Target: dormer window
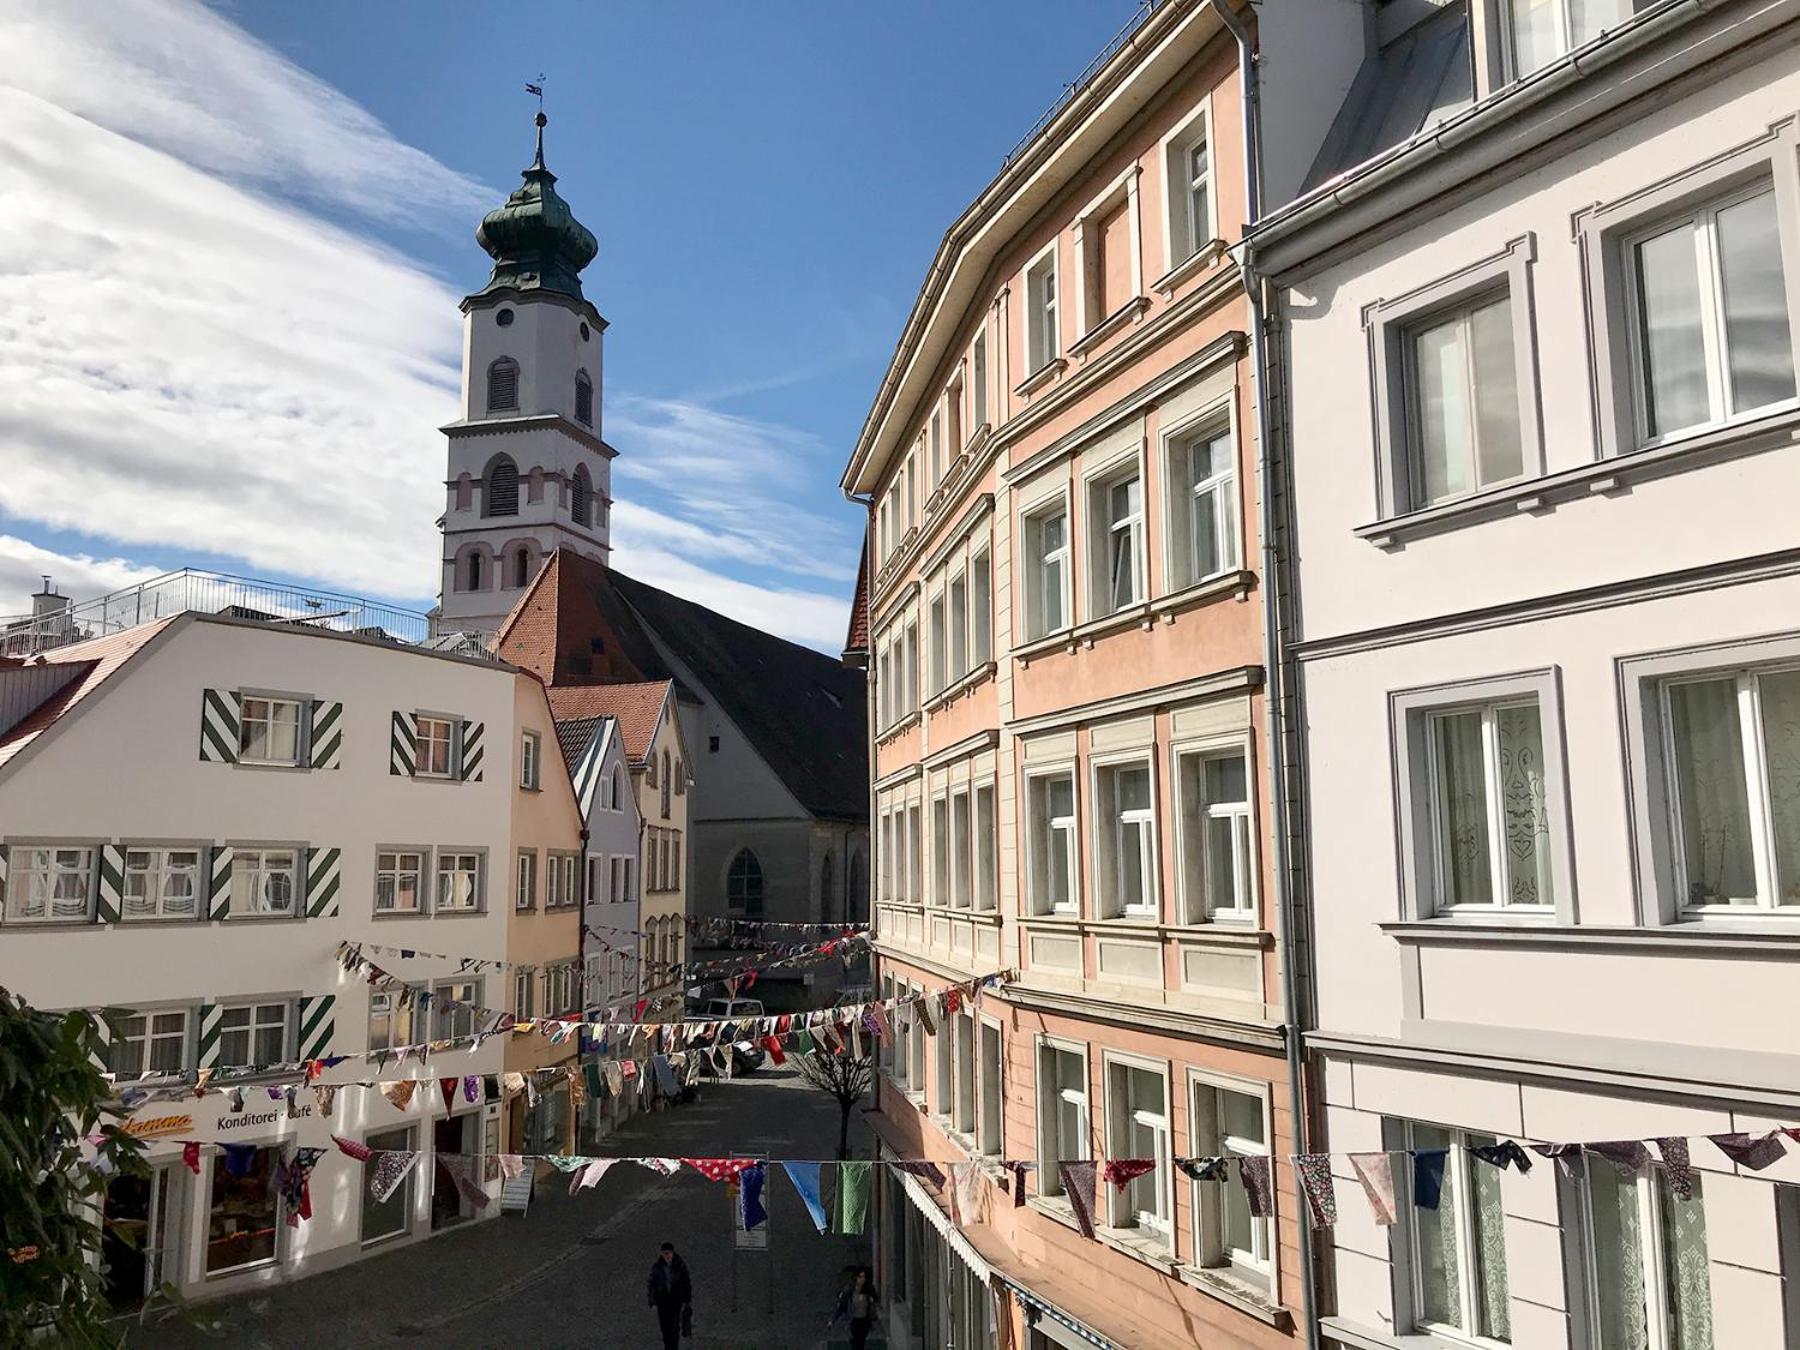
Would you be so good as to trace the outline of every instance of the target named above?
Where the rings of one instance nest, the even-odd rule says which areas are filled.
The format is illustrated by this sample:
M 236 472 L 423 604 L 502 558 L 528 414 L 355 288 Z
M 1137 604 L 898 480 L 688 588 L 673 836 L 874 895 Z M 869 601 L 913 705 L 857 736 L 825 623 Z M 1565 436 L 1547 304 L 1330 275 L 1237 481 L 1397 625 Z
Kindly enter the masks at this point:
M 593 387 L 586 372 L 578 372 L 575 379 L 575 418 L 584 425 L 592 425 L 593 417 Z
M 501 357 L 490 363 L 487 374 L 487 408 L 489 412 L 518 410 L 518 384 L 519 368 L 517 362 L 508 357 Z

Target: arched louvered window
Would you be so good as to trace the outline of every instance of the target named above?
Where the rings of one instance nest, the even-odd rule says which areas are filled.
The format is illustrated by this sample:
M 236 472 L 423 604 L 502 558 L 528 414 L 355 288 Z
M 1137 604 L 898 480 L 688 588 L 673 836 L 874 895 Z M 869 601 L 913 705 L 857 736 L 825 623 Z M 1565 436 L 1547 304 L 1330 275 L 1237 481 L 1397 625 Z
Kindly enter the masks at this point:
M 468 555 L 466 562 L 466 580 L 465 589 L 471 591 L 480 591 L 483 587 L 483 558 L 479 552 L 473 552 Z
M 490 461 L 484 476 L 483 516 L 489 517 L 518 515 L 519 502 L 519 474 L 516 464 L 509 456 L 501 455 Z
M 592 516 L 592 484 L 586 466 L 577 466 L 573 479 L 571 506 L 571 513 L 574 524 L 584 526 L 590 526 Z
M 738 852 L 731 862 L 727 878 L 727 891 L 728 907 L 732 912 L 754 917 L 763 913 L 763 874 L 757 856 L 748 848 Z
M 514 553 L 514 580 L 513 585 L 521 588 L 529 584 L 531 578 L 530 551 L 526 546 L 520 546 Z
M 493 361 L 487 369 L 487 408 L 488 412 L 518 410 L 518 397 L 519 366 L 511 357 L 501 357 Z
M 593 421 L 593 387 L 586 372 L 578 372 L 575 379 L 575 416 L 582 424 L 591 426 Z

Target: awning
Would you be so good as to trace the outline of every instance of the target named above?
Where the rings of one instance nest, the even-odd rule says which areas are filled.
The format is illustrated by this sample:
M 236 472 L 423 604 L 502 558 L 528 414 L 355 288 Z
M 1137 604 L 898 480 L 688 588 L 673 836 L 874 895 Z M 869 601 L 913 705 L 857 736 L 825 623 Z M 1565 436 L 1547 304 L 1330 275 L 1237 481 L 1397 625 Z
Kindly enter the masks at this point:
M 984 1283 L 989 1283 L 994 1273 L 989 1265 L 960 1232 L 922 1184 L 913 1175 L 892 1168 L 889 1173 L 890 1177 L 898 1177 L 910 1201 L 927 1219 L 944 1240 Z
M 1097 1333 L 1073 1316 L 1062 1311 L 1021 1284 L 996 1271 L 995 1277 L 1015 1295 L 1027 1309 L 1027 1322 L 1047 1317 L 1060 1327 L 1067 1330 L 1083 1344 L 1097 1347 L 1101 1350 L 1120 1350 L 1116 1343 Z

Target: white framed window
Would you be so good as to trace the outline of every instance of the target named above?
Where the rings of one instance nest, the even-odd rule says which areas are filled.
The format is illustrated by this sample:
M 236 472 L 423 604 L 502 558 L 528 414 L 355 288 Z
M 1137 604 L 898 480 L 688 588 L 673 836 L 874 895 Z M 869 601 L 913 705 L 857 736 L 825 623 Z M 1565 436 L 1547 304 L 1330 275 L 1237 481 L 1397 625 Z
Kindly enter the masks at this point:
M 969 641 L 971 668 L 985 666 L 993 661 L 993 607 L 991 551 L 985 547 L 972 554 L 969 571 L 969 607 L 970 637 Z
M 299 699 L 244 695 L 241 701 L 239 763 L 293 766 L 300 764 L 304 707 Z
M 187 1067 L 189 1049 L 191 1010 L 184 1007 L 131 1013 L 120 1019 L 110 1048 L 108 1062 L 111 1073 L 125 1077 L 180 1073 Z
M 959 571 L 950 577 L 946 590 L 947 609 L 949 678 L 953 680 L 959 679 L 971 669 L 969 657 L 969 621 L 968 582 L 966 572 Z
M 1095 765 L 1095 837 L 1099 846 L 1095 861 L 1095 881 L 1101 917 L 1155 918 L 1158 908 L 1157 869 L 1155 838 L 1155 791 L 1151 760 L 1141 758 Z
M 239 1068 L 280 1064 L 287 1059 L 290 1004 L 284 1000 L 228 1006 L 221 1010 L 218 1031 L 218 1067 Z
M 372 990 L 369 997 L 369 1018 L 368 1045 L 370 1050 L 391 1049 L 412 1043 L 412 1028 L 416 991 L 390 992 Z
M 1625 22 L 1632 15 L 1634 0 L 1505 0 L 1508 71 L 1513 80 L 1530 74 Z
M 1255 880 L 1256 856 L 1250 799 L 1249 755 L 1243 743 L 1228 746 L 1178 748 L 1175 757 L 1180 810 L 1180 872 L 1184 923 L 1222 919 L 1253 920 L 1256 902 Z
M 1094 618 L 1099 618 L 1138 603 L 1144 596 L 1143 555 L 1143 480 L 1135 460 L 1126 471 L 1106 475 L 1090 483 L 1088 491 L 1092 559 L 1090 585 Z
M 932 413 L 929 423 L 928 440 L 932 487 L 936 488 L 943 480 L 945 469 L 945 459 L 943 441 L 942 412 L 941 408 L 935 408 Z
M 564 907 L 578 904 L 579 896 L 577 890 L 577 875 L 578 857 L 573 854 L 565 854 L 559 860 L 562 880 L 561 893 L 558 903 Z
M 1028 268 L 1026 274 L 1026 349 L 1030 373 L 1034 374 L 1058 359 L 1061 353 L 1059 323 L 1059 291 L 1056 247 L 1053 242 Z
M 1075 785 L 1074 772 L 1068 768 L 1031 774 L 1027 779 L 1027 820 L 1028 880 L 1031 902 L 1030 913 L 1075 915 L 1078 911 L 1078 896 L 1075 884 L 1077 851 Z
M 535 970 L 528 966 L 515 967 L 514 975 L 513 1010 L 515 1017 L 522 1019 L 534 1017 Z
M 1781 232 L 1774 187 L 1764 181 L 1660 221 L 1622 239 L 1640 439 L 1651 444 L 1666 436 L 1792 401 L 1796 393 L 1794 354 L 1786 296 Z
M 1430 884 L 1435 906 L 1444 910 L 1553 908 L 1555 897 L 1542 719 L 1536 698 L 1433 710 L 1424 714 L 1430 829 L 1434 866 Z
M 85 922 L 93 917 L 95 892 L 95 850 L 90 847 L 41 847 L 13 845 L 10 851 L 11 873 L 6 889 L 6 918 L 10 921 L 33 922 Z
M 951 901 L 950 884 L 952 844 L 950 836 L 948 802 L 945 796 L 937 796 L 931 802 L 932 855 L 932 887 L 929 903 L 935 906 L 947 907 Z
M 367 1187 L 360 1187 L 361 1242 L 366 1245 L 409 1232 L 412 1220 L 415 1177 L 420 1169 L 414 1168 L 385 1201 L 377 1202 Z M 386 1131 L 369 1133 L 364 1140 L 365 1146 L 376 1151 L 412 1151 L 415 1133 L 411 1125 Z
M 965 789 L 954 792 L 950 798 L 950 841 L 951 873 L 948 896 L 951 907 L 966 909 L 972 906 L 972 893 L 971 870 L 972 866 L 971 807 L 970 793 Z
M 900 701 L 900 715 L 906 715 L 917 711 L 920 703 L 919 636 L 916 616 L 907 620 L 902 647 L 904 658 L 903 667 L 897 662 L 895 674 L 901 679 Z
M 122 920 L 193 919 L 199 915 L 202 884 L 201 860 L 204 852 L 196 848 L 129 848 L 125 850 Z
M 1662 680 L 1656 686 L 1665 773 L 1665 825 L 1682 907 L 1695 915 L 1756 913 L 1800 916 L 1800 730 L 1800 666 L 1721 671 Z
M 564 903 L 562 892 L 562 857 L 553 853 L 546 852 L 544 864 L 544 905 L 547 910 L 555 908 Z
M 954 1088 L 953 1056 L 954 1018 L 940 1017 L 937 1031 L 933 1037 L 935 1057 L 934 1094 L 932 1103 L 935 1114 L 948 1117 L 951 1111 Z
M 421 715 L 415 719 L 416 731 L 416 748 L 415 775 L 426 777 L 453 777 L 456 723 L 449 718 Z
M 438 912 L 474 912 L 479 910 L 481 901 L 481 878 L 480 857 L 479 853 L 448 851 L 438 854 L 436 870 L 437 879 L 435 907 Z
M 538 733 L 531 731 L 524 731 L 521 738 L 520 775 L 520 787 L 529 790 L 539 789 L 540 777 L 541 740 Z
M 970 419 L 971 435 L 977 434 L 988 422 L 988 388 L 987 337 L 984 331 L 977 334 L 972 345 L 970 359 L 970 394 L 971 412 Z
M 13 921 L 46 922 L 85 922 L 93 917 L 95 892 L 95 850 L 90 847 L 63 847 L 51 848 L 14 845 L 11 850 L 11 878 L 6 887 L 6 919 Z
M 515 908 L 520 911 L 533 909 L 536 905 L 538 856 L 535 850 L 522 850 L 517 854 L 515 881 Z
M 926 1062 L 927 1036 L 922 1023 L 915 1017 L 911 1026 L 909 1051 L 910 1063 L 907 1073 L 907 1084 L 911 1093 L 922 1098 L 926 1088 Z M 908 991 L 915 995 L 923 994 L 921 988 L 914 986 Z
M 304 850 L 288 847 L 262 848 L 237 847 L 233 850 L 228 914 L 232 917 L 293 917 L 298 913 L 297 898 L 300 887 L 300 860 Z
M 1213 166 L 1210 151 L 1210 108 L 1203 104 L 1162 142 L 1162 158 L 1167 216 L 1165 223 L 1165 269 L 1171 271 L 1203 250 L 1218 234 L 1212 185 Z
M 480 980 L 459 980 L 436 983 L 432 989 L 432 1015 L 433 1039 L 442 1039 L 471 1036 L 475 1031 L 478 1019 L 476 1008 L 482 1004 Z
M 1413 1324 L 1416 1330 L 1505 1343 L 1510 1341 L 1510 1311 L 1499 1169 L 1471 1158 L 1469 1146 L 1492 1144 L 1493 1138 L 1414 1122 L 1402 1122 L 1405 1149 L 1419 1150 L 1447 1149 L 1439 1207 L 1429 1210 L 1414 1203 L 1401 1206 L 1409 1249 Z
M 960 373 L 949 385 L 944 398 L 944 412 L 947 430 L 946 459 L 953 464 L 959 459 L 966 444 L 966 430 L 963 417 L 965 386 Z
M 1038 1051 L 1037 1108 L 1040 1192 L 1045 1195 L 1062 1194 L 1058 1163 L 1088 1160 L 1093 1156 L 1089 1121 L 1087 1063 L 1086 1050 L 1065 1043 L 1040 1040 Z
M 374 899 L 375 913 L 420 913 L 424 891 L 424 856 L 422 852 L 406 850 L 378 850 Z
M 1177 590 L 1240 566 L 1240 505 L 1237 491 L 1236 448 L 1230 421 L 1226 419 L 1176 433 L 1167 439 L 1169 500 L 1168 521 L 1168 585 Z
M 1511 295 L 1504 291 L 1480 295 L 1408 326 L 1402 331 L 1402 378 L 1410 459 L 1408 475 L 1414 509 L 1456 498 L 1523 476 L 1525 468 Z
M 1653 1165 L 1635 1177 L 1625 1177 L 1607 1162 L 1588 1157 L 1581 1197 L 1585 1248 L 1583 1266 L 1586 1302 L 1596 1350 L 1711 1350 L 1715 1343 L 1702 1172 L 1692 1172 L 1692 1198 L 1677 1198 L 1662 1167 Z
M 1002 1077 L 1003 1055 L 1002 1029 L 998 1023 L 983 1018 L 977 1025 L 978 1049 L 979 1104 L 977 1146 L 984 1156 L 1000 1156 L 1003 1151 L 1004 1102 Z
M 950 657 L 947 630 L 946 598 L 941 590 L 932 596 L 928 609 L 929 636 L 931 649 L 930 658 L 931 687 L 933 694 L 941 692 L 950 681 Z
M 975 910 L 984 912 L 995 910 L 997 902 L 996 846 L 997 840 L 996 792 L 993 783 L 983 783 L 975 787 L 973 794 L 973 847 L 974 851 L 972 901 Z
M 923 864 L 922 813 L 919 803 L 912 803 L 907 810 L 907 873 L 911 889 L 909 897 L 915 903 L 925 902 Z
M 1066 502 L 1058 498 L 1053 505 L 1033 511 L 1023 517 L 1025 608 L 1025 632 L 1027 640 L 1035 640 L 1066 628 L 1070 624 L 1068 512 Z
M 1105 1057 L 1106 1089 L 1107 1156 L 1114 1159 L 1145 1159 L 1155 1161 L 1155 1169 L 1131 1180 L 1122 1191 L 1107 1186 L 1112 1227 L 1138 1230 L 1145 1237 L 1172 1253 L 1174 1249 L 1170 1111 L 1167 1068 L 1110 1056 Z
M 976 1023 L 971 1013 L 963 1012 L 949 1020 L 953 1023 L 955 1085 L 951 1113 L 953 1128 L 965 1134 L 972 1134 L 977 1126 L 975 1117 L 977 1072 L 975 1063 L 976 1045 Z
M 1214 1182 L 1190 1181 L 1196 1262 L 1201 1267 L 1223 1273 L 1266 1294 L 1275 1288 L 1274 1218 L 1253 1216 L 1236 1159 L 1270 1156 L 1270 1114 L 1267 1088 L 1260 1084 L 1195 1077 L 1190 1078 L 1193 1148 L 1196 1155 L 1228 1158 L 1224 1180 Z

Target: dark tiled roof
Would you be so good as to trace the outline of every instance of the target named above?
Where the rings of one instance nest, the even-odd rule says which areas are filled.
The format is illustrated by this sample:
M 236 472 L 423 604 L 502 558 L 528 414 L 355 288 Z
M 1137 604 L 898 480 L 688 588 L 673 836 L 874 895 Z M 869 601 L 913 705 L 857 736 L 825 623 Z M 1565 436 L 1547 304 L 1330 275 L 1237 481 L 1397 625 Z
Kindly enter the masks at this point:
M 606 716 L 590 716 L 559 720 L 555 723 L 558 741 L 564 760 L 572 773 L 607 720 Z
M 829 656 L 750 627 L 694 603 L 613 572 L 609 574 L 614 585 L 643 622 L 690 671 L 702 690 L 728 715 L 804 807 L 814 815 L 836 819 L 866 819 L 868 812 L 865 675 Z M 704 748 L 695 746 L 689 752 L 699 757 Z
M 1402 33 L 1364 61 L 1308 175 L 1303 191 L 1310 191 L 1440 123 L 1473 102 L 1473 63 L 1467 0 L 1454 0 L 1439 12 Z

